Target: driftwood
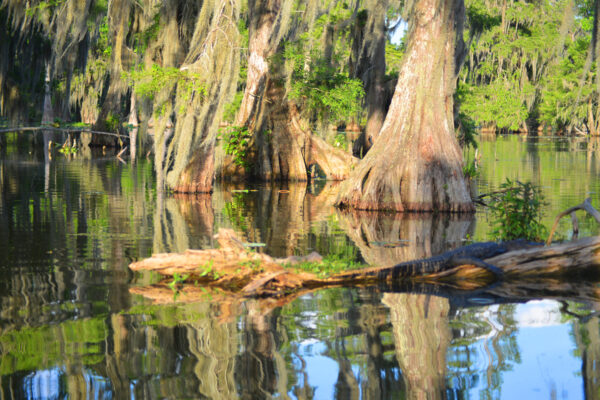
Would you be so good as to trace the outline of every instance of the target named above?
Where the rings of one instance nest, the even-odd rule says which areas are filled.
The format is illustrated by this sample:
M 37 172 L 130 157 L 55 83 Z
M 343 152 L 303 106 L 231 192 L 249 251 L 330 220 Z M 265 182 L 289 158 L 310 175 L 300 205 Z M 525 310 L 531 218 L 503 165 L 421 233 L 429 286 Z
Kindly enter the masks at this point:
M 580 204 L 570 208 L 562 212 L 556 217 L 548 238 L 545 245 L 550 245 L 552 241 L 552 238 L 559 223 L 560 219 L 567 215 L 571 216 L 573 227 L 573 235 L 575 239 L 578 235 L 579 227 L 578 221 L 575 212 L 578 210 L 583 210 L 587 212 L 594 217 L 596 221 L 600 224 L 600 214 L 591 204 L 590 198 L 586 198 L 584 202 Z
M 195 281 L 195 287 L 182 286 L 182 300 L 195 292 L 199 294 L 213 289 L 239 299 L 257 296 L 261 297 L 284 298 L 315 289 L 334 286 L 384 284 L 369 272 L 389 268 L 393 266 L 362 269 L 358 271 L 348 271 L 325 277 L 295 269 L 293 264 L 304 261 L 320 261 L 320 257 L 314 253 L 305 258 L 295 257 L 284 259 L 278 259 L 249 250 L 235 235 L 232 230 L 222 230 L 216 235 L 220 249 L 192 250 L 177 254 L 158 254 L 148 259 L 133 263 L 129 266 L 133 271 L 148 270 L 167 276 L 174 276 L 180 280 L 184 278 Z M 555 279 L 565 276 L 595 272 L 600 265 L 600 236 L 586 238 L 547 247 L 538 247 L 508 252 L 484 261 L 504 270 L 504 279 L 508 282 L 526 279 Z M 472 290 L 484 288 L 495 279 L 487 270 L 471 265 L 464 265 L 447 270 L 442 273 L 419 276 L 405 279 L 418 284 L 439 284 L 458 290 Z M 173 298 L 173 287 L 164 282 L 149 288 L 134 288 L 130 291 L 155 299 L 168 297 Z M 163 293 L 156 298 L 156 291 Z

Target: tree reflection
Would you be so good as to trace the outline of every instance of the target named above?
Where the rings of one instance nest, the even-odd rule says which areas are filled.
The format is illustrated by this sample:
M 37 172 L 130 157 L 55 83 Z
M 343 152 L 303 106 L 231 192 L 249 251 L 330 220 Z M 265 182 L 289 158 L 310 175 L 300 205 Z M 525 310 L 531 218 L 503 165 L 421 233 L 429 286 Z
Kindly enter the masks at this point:
M 236 359 L 235 368 L 236 381 L 239 389 L 239 396 L 243 399 L 252 399 L 268 397 L 276 393 L 281 393 L 282 398 L 287 398 L 287 377 L 288 371 L 287 366 L 278 348 L 281 340 L 277 327 L 278 316 L 277 312 L 266 314 L 262 313 L 257 302 L 249 301 L 247 305 L 248 312 L 242 319 L 241 343 L 242 347 Z
M 154 215 L 153 248 L 154 253 L 175 252 L 182 252 L 188 249 L 201 249 L 214 246 L 212 238 L 213 233 L 214 215 L 211 196 L 207 194 L 192 195 L 184 194 L 178 194 L 172 197 L 165 198 L 164 193 L 158 193 L 156 211 Z
M 242 235 L 245 241 L 253 243 L 263 243 L 273 257 L 285 257 L 296 254 L 306 254 L 313 249 L 327 255 L 337 243 L 341 249 L 336 250 L 343 251 L 350 247 L 350 241 L 341 235 L 335 224 L 331 223 L 330 217 L 335 214 L 333 204 L 337 192 L 335 183 L 328 182 L 324 187 L 315 187 L 304 182 L 275 184 L 267 189 L 248 190 L 241 186 L 229 184 L 213 194 L 213 202 L 215 210 L 219 210 L 223 218 L 218 218 L 214 228 L 225 227 L 232 228 Z
M 584 394 L 586 399 L 596 399 L 600 393 L 600 366 L 597 364 L 600 359 L 600 306 L 597 302 L 591 303 L 576 303 L 563 301 L 562 305 L 563 319 L 572 321 L 572 330 L 576 347 L 576 353 L 581 359 L 581 374 L 583 381 Z
M 460 246 L 464 244 L 463 239 L 474 230 L 474 216 L 469 214 L 459 215 L 442 215 L 408 213 L 400 214 L 392 214 L 377 212 L 359 212 L 339 212 L 340 224 L 359 249 L 364 259 L 368 264 L 381 266 L 395 264 L 410 260 L 429 257 Z
M 406 388 L 407 398 L 463 398 L 479 379 L 480 373 L 486 376 L 483 391 L 492 397 L 494 392 L 499 390 L 502 372 L 510 368 L 510 362 L 520 360 L 515 337 L 514 305 L 501 305 L 494 315 L 502 330 L 482 321 L 482 308 L 454 308 L 451 303 L 453 297 L 439 297 L 428 293 L 444 292 L 439 288 L 399 283 L 383 288 L 410 292 L 405 294 L 385 293 L 382 301 L 389 309 L 394 337 L 396 355 Z M 429 257 L 463 245 L 464 239 L 474 231 L 474 216 L 395 215 L 367 212 L 355 212 L 340 214 L 341 225 L 356 244 L 365 260 L 373 265 L 390 265 L 409 260 Z M 479 356 L 480 343 L 487 353 L 486 372 L 473 369 L 475 361 Z M 470 323 L 451 328 L 465 320 Z M 424 294 L 417 294 L 421 290 L 425 290 Z M 454 384 L 449 385 L 450 376 Z M 467 382 L 470 376 L 474 381 Z
M 433 400 L 446 398 L 446 356 L 451 338 L 448 320 L 448 316 L 450 307 L 447 299 L 428 295 L 392 294 L 388 293 L 383 296 L 383 303 L 390 308 L 390 316 L 395 344 L 396 356 L 406 384 L 406 399 L 429 399 Z

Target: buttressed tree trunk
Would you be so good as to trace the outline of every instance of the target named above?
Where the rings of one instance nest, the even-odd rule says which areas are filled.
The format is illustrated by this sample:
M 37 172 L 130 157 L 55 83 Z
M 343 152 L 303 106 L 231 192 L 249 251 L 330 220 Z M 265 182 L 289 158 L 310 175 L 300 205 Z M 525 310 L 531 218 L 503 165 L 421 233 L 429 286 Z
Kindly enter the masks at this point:
M 179 88 L 176 95 L 175 110 L 178 117 L 173 137 L 169 144 L 164 168 L 166 173 L 166 183 L 173 191 L 185 193 L 212 193 L 212 183 L 214 176 L 214 149 L 218 126 L 224 105 L 230 101 L 237 85 L 236 77 L 239 69 L 239 54 L 236 44 L 240 41 L 236 23 L 239 19 L 239 5 L 236 1 L 226 0 L 213 0 L 203 2 L 196 23 L 196 27 L 184 62 L 180 69 L 187 70 L 200 76 L 200 81 L 196 85 L 204 87 L 203 95 L 197 88 L 186 94 L 185 87 Z
M 270 157 L 267 161 L 274 180 L 289 181 L 309 181 L 308 172 L 311 166 L 318 165 L 329 180 L 342 180 L 349 176 L 351 170 L 358 160 L 348 153 L 331 145 L 321 138 L 311 132 L 303 121 L 297 106 L 293 101 L 286 100 L 283 88 L 270 81 L 266 96 L 269 104 L 266 111 L 269 125 L 272 127 Z
M 401 68 L 393 99 L 379 137 L 367 155 L 344 183 L 337 201 L 338 207 L 369 210 L 470 212 L 474 210 L 462 172 L 462 154 L 454 133 L 453 100 L 458 70 L 464 56 L 462 36 L 465 10 L 463 0 L 416 0 L 410 11 L 407 50 Z
M 235 125 L 247 127 L 254 136 L 254 142 L 258 150 L 260 159 L 264 159 L 268 156 L 265 147 L 265 137 L 260 131 L 263 118 L 262 119 L 263 98 L 268 78 L 269 67 L 268 60 L 275 52 L 281 38 L 280 29 L 281 22 L 286 16 L 282 9 L 282 0 L 248 0 L 249 21 L 248 32 L 249 36 L 246 85 L 239 111 L 236 117 Z M 235 164 L 233 157 L 227 155 L 221 162 L 216 165 L 218 175 L 223 178 L 230 179 L 244 178 L 246 174 L 245 168 Z M 265 175 L 267 180 L 271 179 L 270 170 L 259 175 Z M 258 165 L 263 166 L 265 162 L 259 160 Z
M 257 108 L 264 92 L 269 67 L 267 58 L 273 55 L 276 46 L 271 45 L 275 25 L 281 6 L 281 0 L 248 0 L 248 7 L 250 15 L 249 38 L 249 51 L 246 86 L 239 112 L 237 116 L 237 124 L 247 126 L 253 130 L 255 126 L 257 115 Z

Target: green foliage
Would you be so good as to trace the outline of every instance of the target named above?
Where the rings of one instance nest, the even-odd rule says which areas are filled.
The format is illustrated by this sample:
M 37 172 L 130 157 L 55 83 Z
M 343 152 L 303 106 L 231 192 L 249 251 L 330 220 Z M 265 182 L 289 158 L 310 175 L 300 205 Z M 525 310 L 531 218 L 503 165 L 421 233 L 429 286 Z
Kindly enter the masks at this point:
M 73 154 L 77 153 L 77 147 L 75 146 L 70 146 L 65 144 L 65 145 L 61 147 L 58 151 L 61 153 L 66 155 Z
M 294 268 L 300 271 L 309 272 L 315 274 L 321 278 L 326 278 L 332 275 L 348 270 L 361 268 L 365 265 L 355 262 L 353 259 L 340 257 L 335 255 L 330 256 L 326 257 L 320 262 L 306 262 L 300 263 L 288 268 Z
M 464 177 L 468 179 L 472 179 L 478 176 L 479 176 L 478 165 L 477 161 L 474 157 L 473 159 L 467 159 L 465 166 L 463 168 L 463 173 Z
M 223 272 L 215 270 L 213 266 L 213 262 L 212 260 L 210 261 L 204 265 L 200 265 L 197 270 L 198 272 L 198 276 L 201 277 L 205 277 L 213 280 L 217 280 L 221 278 L 224 274 Z
M 496 239 L 503 240 L 508 240 L 521 238 L 538 241 L 542 240 L 547 233 L 546 227 L 542 223 L 543 212 L 542 208 L 546 205 L 541 189 L 537 187 L 529 182 L 523 183 L 517 180 L 513 181 L 507 178 L 505 182 L 500 185 L 501 190 L 491 196 L 490 207 L 493 219 L 493 225 L 492 234 Z
M 156 40 L 160 31 L 160 4 L 157 4 L 155 12 L 151 24 L 142 31 L 135 35 L 135 50 L 138 55 L 143 55 L 150 44 Z
M 461 110 L 480 126 L 495 127 L 500 129 L 517 130 L 530 118 L 538 115 L 539 109 L 541 89 L 544 83 L 543 79 L 549 68 L 556 63 L 558 46 L 561 42 L 560 31 L 567 3 L 563 1 L 551 2 L 519 2 L 505 3 L 498 1 L 466 0 L 467 20 L 466 41 L 471 46 L 461 76 L 461 91 L 457 97 L 461 105 Z
M 364 94 L 363 83 L 358 79 L 350 78 L 347 72 L 339 71 L 330 60 L 323 58 L 319 51 L 314 50 L 307 54 L 303 39 L 293 43 L 287 43 L 282 58 L 292 66 L 291 85 L 288 96 L 309 111 L 317 115 L 319 119 L 334 122 L 346 121 L 358 116 L 362 109 L 361 105 Z
M 162 67 L 154 63 L 150 68 L 144 69 L 136 69 L 124 74 L 124 78 L 133 86 L 135 93 L 143 97 L 153 100 L 161 91 L 171 91 L 177 88 L 177 96 L 185 102 L 190 101 L 194 95 L 202 98 L 206 95 L 206 91 L 201 74 L 172 67 Z M 159 110 L 163 108 L 164 104 L 158 104 L 156 108 Z M 186 110 L 180 109 L 179 112 L 182 113 Z M 170 98 L 164 102 L 173 100 Z
M 522 89 L 519 88 L 517 82 L 508 80 L 505 81 L 497 80 L 487 85 L 479 86 L 463 85 L 457 97 L 461 105 L 461 110 L 464 116 L 475 122 L 479 125 L 494 125 L 500 129 L 504 128 L 512 130 L 517 130 L 525 121 L 530 116 L 522 96 L 529 92 L 534 91 L 533 85 L 527 85 Z
M 106 15 L 103 19 L 102 23 L 99 27 L 99 37 L 96 43 L 96 48 L 101 57 L 105 60 L 110 60 L 112 53 L 112 47 L 110 39 L 108 22 Z
M 461 111 L 458 116 L 458 122 L 457 137 L 462 148 L 470 148 L 477 149 L 477 144 L 476 137 L 478 133 L 477 130 L 477 126 L 474 120 L 469 117 L 468 115 Z
M 397 44 L 393 44 L 387 41 L 386 46 L 386 75 L 388 75 L 388 78 L 397 78 L 399 71 L 400 66 L 406 50 L 406 46 L 404 42 Z
M 28 1 L 27 4 L 26 15 L 32 17 L 30 16 L 35 16 L 39 19 L 42 19 L 45 12 L 47 11 L 51 13 L 58 7 L 62 5 L 66 0 L 49 0 L 47 1 L 41 1 L 34 5 L 35 6 L 30 7 Z
M 252 134 L 246 126 L 230 126 L 221 130 L 220 137 L 223 141 L 224 149 L 227 155 L 232 155 L 235 164 L 246 169 L 250 166 L 248 159 L 248 154 L 250 142 L 252 138 Z
M 119 120 L 118 116 L 117 116 L 111 112 L 109 112 L 105 120 L 105 124 L 106 128 L 109 132 L 118 132 L 120 124 L 120 120 Z
M 240 64 L 239 81 L 241 85 L 245 86 L 247 78 L 248 60 L 247 54 L 247 50 L 249 46 L 249 31 L 244 20 L 240 19 L 238 22 L 238 30 L 240 37 L 240 46 L 243 52 L 241 57 Z
M 345 149 L 348 145 L 348 140 L 346 136 L 345 132 L 340 132 L 335 136 L 334 140 L 333 145 L 339 148 Z
M 174 273 L 173 275 L 173 279 L 168 285 L 174 292 L 178 291 L 179 286 L 185 282 L 190 276 L 190 274 L 184 274 Z
M 223 120 L 230 123 L 234 122 L 238 111 L 240 109 L 244 94 L 243 90 L 236 92 L 233 100 L 224 107 L 223 116 Z
M 595 92 L 593 85 L 589 84 L 581 85 L 581 82 L 588 83 L 594 79 L 595 68 L 590 71 L 588 77 L 583 77 L 591 36 L 586 36 L 567 42 L 566 56 L 557 64 L 553 66 L 545 77 L 540 108 L 540 120 L 559 129 L 572 124 L 581 125 L 587 122 L 588 103 L 592 102 Z

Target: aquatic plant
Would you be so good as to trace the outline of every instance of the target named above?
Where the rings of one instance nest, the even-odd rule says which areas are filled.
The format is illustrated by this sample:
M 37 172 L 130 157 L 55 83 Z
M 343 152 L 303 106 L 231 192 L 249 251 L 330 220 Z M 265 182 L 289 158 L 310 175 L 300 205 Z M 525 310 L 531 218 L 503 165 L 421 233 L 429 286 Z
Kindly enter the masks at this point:
M 500 190 L 490 196 L 491 200 L 489 204 L 493 220 L 492 223 L 492 234 L 495 239 L 502 240 L 508 240 L 522 238 L 530 240 L 539 241 L 547 234 L 547 230 L 541 221 L 543 216 L 543 207 L 547 204 L 539 187 L 529 182 L 524 183 L 517 180 L 513 181 L 507 178 L 505 182 L 500 185 Z
M 299 271 L 309 272 L 314 274 L 321 278 L 326 278 L 332 275 L 348 270 L 356 269 L 364 267 L 365 265 L 357 262 L 353 259 L 342 257 L 335 255 L 331 255 L 318 262 L 302 262 L 296 265 L 291 266 L 288 268 L 293 268 Z

